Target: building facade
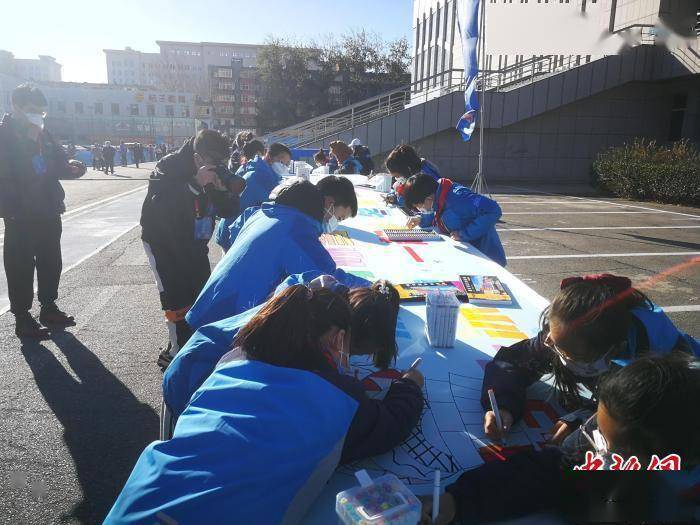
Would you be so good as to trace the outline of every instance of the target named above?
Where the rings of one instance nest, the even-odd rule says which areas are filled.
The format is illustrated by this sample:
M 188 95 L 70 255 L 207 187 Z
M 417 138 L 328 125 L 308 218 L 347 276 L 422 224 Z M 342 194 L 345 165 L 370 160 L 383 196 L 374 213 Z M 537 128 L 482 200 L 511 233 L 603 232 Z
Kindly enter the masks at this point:
M 57 62 L 55 58 L 47 55 L 39 55 L 38 59 L 23 59 L 15 58 L 13 54 L 8 51 L 0 50 L 0 73 L 4 73 L 24 80 L 38 82 L 45 81 L 60 82 L 62 79 L 62 66 Z
M 245 61 L 239 58 L 233 58 L 228 66 L 210 66 L 209 71 L 211 111 L 211 127 L 231 136 L 245 130 L 254 130 L 258 128 L 256 103 L 259 86 L 258 81 L 257 69 L 252 66 L 246 66 Z
M 191 93 L 163 91 L 147 87 L 142 88 L 102 84 L 59 82 L 36 82 L 49 102 L 46 121 L 46 126 L 58 140 L 80 144 L 103 143 L 106 139 L 116 143 L 120 141 L 165 144 L 177 146 L 195 133 L 195 95 Z M 0 112 L 11 112 L 10 96 L 13 89 L 23 81 L 19 78 L 0 74 Z
M 230 67 L 232 59 L 240 60 L 244 67 L 256 67 L 258 50 L 263 46 L 254 45 L 199 42 L 155 41 L 159 47 L 159 53 L 148 53 L 135 50 L 128 47 L 123 50 L 105 49 L 108 78 L 108 84 L 131 85 L 145 85 L 170 90 L 193 92 L 207 98 L 210 93 L 210 68 L 215 66 Z

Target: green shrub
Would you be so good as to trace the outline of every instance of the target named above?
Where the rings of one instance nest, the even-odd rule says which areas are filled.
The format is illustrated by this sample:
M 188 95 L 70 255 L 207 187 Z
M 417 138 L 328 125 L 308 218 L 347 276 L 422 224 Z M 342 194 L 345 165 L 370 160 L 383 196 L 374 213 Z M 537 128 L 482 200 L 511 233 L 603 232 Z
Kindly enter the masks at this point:
M 620 147 L 611 148 L 599 154 L 593 165 L 593 178 L 596 186 L 617 196 L 639 200 L 653 200 L 662 202 L 700 205 L 700 152 L 686 140 L 673 143 L 670 147 L 658 145 L 653 141 L 648 142 L 643 139 L 636 139 L 632 142 Z

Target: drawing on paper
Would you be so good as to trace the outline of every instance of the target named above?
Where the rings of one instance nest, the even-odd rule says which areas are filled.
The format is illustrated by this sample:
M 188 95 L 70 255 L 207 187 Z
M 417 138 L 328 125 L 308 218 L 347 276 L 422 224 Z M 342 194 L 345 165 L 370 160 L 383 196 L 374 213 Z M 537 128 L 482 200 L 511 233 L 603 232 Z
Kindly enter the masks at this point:
M 321 235 L 320 240 L 323 245 L 327 247 L 332 246 L 354 246 L 354 241 L 349 237 L 349 233 L 346 231 L 336 231 L 332 233 L 325 233 Z
M 544 436 L 558 418 L 557 411 L 547 400 L 537 398 L 529 400 L 523 421 L 515 425 L 508 437 L 506 446 L 502 447 L 493 444 L 485 436 L 483 430 L 483 409 L 480 403 L 482 378 L 466 376 L 449 371 L 447 379 L 431 378 L 430 370 L 426 369 L 424 391 L 425 404 L 421 420 L 406 440 L 390 452 L 359 462 L 341 467 L 338 473 L 351 476 L 357 469 L 365 468 L 373 478 L 391 472 L 416 490 L 429 489 L 432 484 L 435 469 L 440 469 L 445 483 L 451 483 L 465 470 L 477 467 L 487 461 L 504 458 L 520 450 L 529 449 L 538 450 L 546 441 Z M 353 358 L 352 363 L 356 377 L 362 381 L 368 396 L 382 399 L 395 379 L 401 378 L 402 372 L 395 369 L 379 371 L 373 368 L 369 359 L 357 356 Z
M 384 218 L 389 215 L 386 209 L 378 208 L 360 208 L 358 211 L 358 215 L 364 217 Z
M 366 263 L 365 259 L 361 252 L 354 247 L 348 246 L 327 246 L 327 251 L 339 267 L 365 267 Z
M 518 341 L 530 338 L 529 336 L 520 330 L 515 322 L 507 315 L 495 308 L 470 308 L 464 307 L 460 309 L 461 318 L 473 329 L 480 333 L 483 337 L 495 339 L 508 339 Z

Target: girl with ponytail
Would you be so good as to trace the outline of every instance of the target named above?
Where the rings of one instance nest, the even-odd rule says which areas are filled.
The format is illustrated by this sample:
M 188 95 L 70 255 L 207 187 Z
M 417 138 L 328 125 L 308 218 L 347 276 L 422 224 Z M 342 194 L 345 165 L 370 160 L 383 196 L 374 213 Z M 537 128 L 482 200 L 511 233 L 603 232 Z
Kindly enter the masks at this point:
M 607 274 L 563 279 L 560 291 L 541 316 L 541 331 L 537 336 L 500 350 L 486 367 L 482 392 L 482 404 L 487 411 L 484 423 L 487 436 L 497 439 L 522 417 L 526 400 L 526 389 L 544 376 L 552 376 L 556 394 L 560 403 L 570 413 L 560 419 L 551 430 L 552 443 L 561 444 L 567 438 L 566 446 L 578 443 L 580 432 L 573 432 L 595 412 L 599 380 L 604 376 L 618 370 L 642 356 L 667 353 L 676 350 L 700 356 L 700 344 L 690 336 L 679 331 L 661 309 L 657 307 L 641 292 L 633 287 L 629 278 Z M 494 390 L 503 421 L 504 430 L 497 427 L 494 414 L 489 410 L 488 389 Z M 590 397 L 582 396 L 582 386 L 592 393 Z
M 347 369 L 353 334 L 353 314 L 347 299 L 334 291 L 297 284 L 287 287 L 257 310 L 235 336 L 233 349 L 221 359 L 215 369 L 194 394 L 180 416 L 171 439 L 150 444 L 143 453 L 104 523 L 154 522 L 164 515 L 179 523 L 229 523 L 234 516 L 237 523 L 298 523 L 339 465 L 387 452 L 405 440 L 418 422 L 423 408 L 422 377 L 415 369 L 394 382 L 382 400 L 368 398 L 361 382 L 343 372 Z M 390 284 L 382 283 L 373 292 L 382 296 Z

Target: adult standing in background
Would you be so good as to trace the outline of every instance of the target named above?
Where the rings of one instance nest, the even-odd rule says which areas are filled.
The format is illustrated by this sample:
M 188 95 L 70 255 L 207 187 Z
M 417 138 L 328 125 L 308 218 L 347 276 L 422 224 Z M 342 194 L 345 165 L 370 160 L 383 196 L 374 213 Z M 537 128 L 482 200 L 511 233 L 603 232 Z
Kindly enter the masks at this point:
M 231 172 L 236 173 L 242 164 L 241 157 L 245 144 L 251 141 L 255 138 L 253 133 L 250 131 L 242 131 L 236 135 L 231 156 L 229 162 L 228 167 Z
M 121 166 L 126 168 L 127 164 L 127 156 L 128 152 L 127 145 L 123 142 L 125 141 L 121 141 L 119 147 Z
M 111 174 L 114 174 L 114 160 L 116 153 L 116 149 L 112 146 L 110 141 L 106 141 L 102 149 L 103 163 L 104 163 L 103 168 L 105 174 L 111 171 Z
M 65 210 L 64 199 L 65 195 L 59 179 L 73 178 L 64 152 L 44 128 L 44 118 L 48 104 L 42 92 L 35 86 L 24 84 L 14 89 L 11 96 L 13 112 L 5 115 L 0 124 L 0 215 L 4 220 L 5 229 L 4 246 L 4 262 L 11 311 L 16 319 L 15 332 L 17 336 L 44 339 L 48 338 L 50 332 L 38 323 L 30 313 L 34 295 L 34 270 L 36 269 L 38 285 L 38 298 L 41 305 L 40 322 L 48 327 L 63 327 L 73 325 L 75 321 L 56 306 L 62 263 L 60 240 L 62 231 L 61 215 Z

